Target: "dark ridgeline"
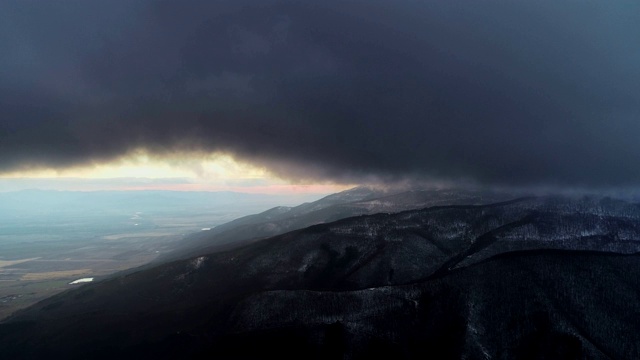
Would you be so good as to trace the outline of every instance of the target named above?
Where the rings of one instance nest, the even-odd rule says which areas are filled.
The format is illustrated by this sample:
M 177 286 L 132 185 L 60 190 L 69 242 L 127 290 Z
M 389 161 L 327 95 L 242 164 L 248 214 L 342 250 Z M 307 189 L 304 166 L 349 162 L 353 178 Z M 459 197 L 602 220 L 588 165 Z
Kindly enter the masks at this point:
M 175 250 L 161 257 L 159 261 L 164 262 L 187 258 L 221 250 L 297 230 L 313 225 L 331 222 L 353 216 L 381 213 L 391 213 L 439 205 L 470 204 L 478 205 L 507 200 L 515 196 L 503 191 L 444 189 L 413 189 L 402 191 L 395 189 L 384 189 L 364 186 L 360 186 L 324 197 L 316 201 L 293 207 L 276 207 L 260 213 L 243 217 L 215 227 L 207 232 L 192 234 Z
M 7 358 L 266 358 L 406 358 L 531 359 L 638 358 L 640 354 L 640 205 L 606 198 L 539 197 L 485 205 L 438 206 L 396 213 L 353 217 L 280 235 L 235 249 L 177 261 L 118 276 L 57 295 L 11 317 L 0 326 L 0 354 Z

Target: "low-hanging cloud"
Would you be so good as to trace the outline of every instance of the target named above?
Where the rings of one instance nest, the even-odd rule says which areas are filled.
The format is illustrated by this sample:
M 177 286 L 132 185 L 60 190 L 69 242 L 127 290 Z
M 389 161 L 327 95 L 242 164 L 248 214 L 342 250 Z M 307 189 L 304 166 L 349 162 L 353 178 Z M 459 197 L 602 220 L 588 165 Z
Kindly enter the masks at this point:
M 584 2 L 424 1 L 308 1 L 236 0 L 232 1 L 144 2 L 3 2 L 0 7 L 0 108 L 0 172 L 31 166 L 62 167 L 107 161 L 141 148 L 154 153 L 223 151 L 249 161 L 268 165 L 274 172 L 293 178 L 315 177 L 351 181 L 373 176 L 460 179 L 511 185 L 548 184 L 599 186 L 637 186 L 640 182 L 640 4 L 635 1 Z

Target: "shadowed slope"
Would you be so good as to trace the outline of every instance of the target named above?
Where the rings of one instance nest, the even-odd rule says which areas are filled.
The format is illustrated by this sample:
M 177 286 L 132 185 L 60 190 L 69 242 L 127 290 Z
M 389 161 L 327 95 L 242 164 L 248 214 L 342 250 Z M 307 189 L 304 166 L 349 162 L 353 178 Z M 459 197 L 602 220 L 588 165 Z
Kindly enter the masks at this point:
M 485 206 L 454 206 L 351 218 L 296 231 L 227 252 L 212 254 L 172 263 L 92 284 L 56 296 L 16 315 L 0 326 L 0 350 L 16 358 L 48 356 L 79 357 L 119 357 L 154 356 L 166 358 L 205 355 L 233 358 L 275 355 L 286 357 L 366 357 L 371 353 L 400 357 L 423 357 L 441 353 L 450 357 L 491 358 L 593 358 L 638 356 L 638 312 L 640 280 L 638 209 L 637 205 L 603 199 L 532 198 Z

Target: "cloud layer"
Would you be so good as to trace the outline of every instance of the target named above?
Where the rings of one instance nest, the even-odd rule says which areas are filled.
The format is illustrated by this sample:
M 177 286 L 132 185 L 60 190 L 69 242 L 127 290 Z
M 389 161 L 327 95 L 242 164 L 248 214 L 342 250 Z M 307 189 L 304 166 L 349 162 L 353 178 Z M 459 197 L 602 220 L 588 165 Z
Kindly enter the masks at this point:
M 108 161 L 141 147 L 155 153 L 224 151 L 251 162 L 265 164 L 280 175 L 296 178 L 313 177 L 354 181 L 372 176 L 475 180 L 486 183 L 523 185 L 546 184 L 601 186 L 640 186 L 640 3 L 633 1 L 598 2 L 410 1 L 305 1 L 237 0 L 190 2 L 2 2 L 0 10 L 0 102 L 0 172 L 28 166 L 60 167 Z

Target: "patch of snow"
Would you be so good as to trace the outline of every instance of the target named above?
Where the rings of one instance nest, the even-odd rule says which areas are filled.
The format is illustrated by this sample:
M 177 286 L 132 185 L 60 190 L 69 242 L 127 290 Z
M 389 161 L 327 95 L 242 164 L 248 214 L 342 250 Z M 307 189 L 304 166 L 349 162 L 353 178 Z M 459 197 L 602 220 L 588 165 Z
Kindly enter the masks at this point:
M 207 259 L 207 257 L 203 256 L 202 256 L 192 260 L 190 265 L 195 269 L 197 269 L 201 267 Z
M 92 277 L 90 278 L 83 278 L 75 280 L 69 283 L 71 285 L 82 283 L 91 282 L 95 279 Z
M 275 208 L 276 211 L 281 214 L 285 213 L 291 210 L 291 207 L 281 206 L 279 206 Z
M 317 256 L 317 251 L 315 251 L 305 256 L 300 267 L 298 268 L 298 272 L 305 272 L 311 265 L 314 261 Z
M 202 228 L 201 231 L 208 231 L 212 229 L 209 227 L 205 228 Z

